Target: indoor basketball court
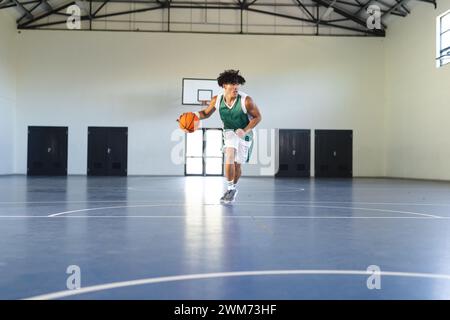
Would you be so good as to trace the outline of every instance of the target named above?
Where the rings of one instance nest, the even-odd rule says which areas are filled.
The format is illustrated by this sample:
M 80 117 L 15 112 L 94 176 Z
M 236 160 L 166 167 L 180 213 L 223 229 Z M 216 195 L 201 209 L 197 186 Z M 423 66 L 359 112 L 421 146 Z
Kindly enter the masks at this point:
M 450 299 L 450 187 L 449 152 L 450 0 L 420 0 L 334 1 L 322 0 L 230 1 L 138 1 L 0 0 L 0 299 L 77 300 L 332 300 Z

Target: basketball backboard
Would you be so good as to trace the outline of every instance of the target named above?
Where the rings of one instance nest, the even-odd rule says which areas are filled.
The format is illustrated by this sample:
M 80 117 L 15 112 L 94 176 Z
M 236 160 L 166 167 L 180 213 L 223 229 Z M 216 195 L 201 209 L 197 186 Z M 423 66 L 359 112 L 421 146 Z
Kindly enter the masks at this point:
M 221 93 L 223 89 L 217 85 L 217 79 L 210 79 L 188 78 L 183 78 L 182 83 L 182 105 L 201 105 L 203 101 L 210 101 L 212 98 L 214 96 Z

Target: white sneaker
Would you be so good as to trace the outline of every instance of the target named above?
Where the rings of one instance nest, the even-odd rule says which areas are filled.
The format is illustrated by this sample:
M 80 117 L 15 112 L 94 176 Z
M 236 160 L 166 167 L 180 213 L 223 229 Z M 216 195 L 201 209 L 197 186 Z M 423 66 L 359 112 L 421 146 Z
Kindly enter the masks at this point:
M 226 201 L 229 191 L 231 190 L 227 190 L 224 194 L 220 199 L 220 202 L 223 203 L 227 203 L 227 199 Z
M 233 190 L 228 190 L 227 194 L 225 196 L 224 202 L 227 203 L 234 202 L 237 194 L 238 194 L 238 190 L 236 189 L 231 189 Z

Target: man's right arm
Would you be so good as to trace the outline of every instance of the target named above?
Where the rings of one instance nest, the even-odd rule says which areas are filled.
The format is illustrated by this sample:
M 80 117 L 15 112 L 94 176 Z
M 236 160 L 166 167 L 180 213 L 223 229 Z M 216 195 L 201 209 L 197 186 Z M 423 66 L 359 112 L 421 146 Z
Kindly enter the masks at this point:
M 200 120 L 208 118 L 214 113 L 216 109 L 215 106 L 217 98 L 217 96 L 214 96 L 211 101 L 208 107 L 198 112 L 195 112 L 195 113 Z

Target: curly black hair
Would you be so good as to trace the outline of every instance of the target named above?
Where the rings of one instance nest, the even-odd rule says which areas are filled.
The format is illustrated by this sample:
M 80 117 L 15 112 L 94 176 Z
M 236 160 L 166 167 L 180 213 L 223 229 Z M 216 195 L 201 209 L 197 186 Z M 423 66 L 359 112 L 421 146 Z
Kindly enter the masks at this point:
M 218 78 L 217 77 L 218 84 L 221 88 L 224 84 L 238 84 L 242 85 L 246 82 L 244 78 L 239 74 L 239 70 L 235 70 L 229 69 L 231 70 L 226 70 L 220 74 Z

